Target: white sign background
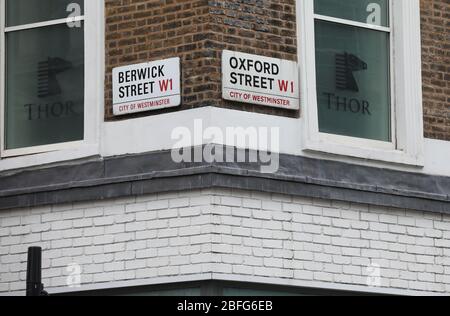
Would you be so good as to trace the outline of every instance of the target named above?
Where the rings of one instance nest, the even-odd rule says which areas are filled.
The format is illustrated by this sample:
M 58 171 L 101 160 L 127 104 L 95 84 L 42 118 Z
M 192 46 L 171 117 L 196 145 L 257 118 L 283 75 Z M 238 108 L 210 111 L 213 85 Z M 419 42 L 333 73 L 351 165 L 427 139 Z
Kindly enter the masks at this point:
M 179 106 L 181 104 L 180 83 L 180 57 L 168 59 L 114 68 L 113 71 L 113 111 L 114 115 L 121 115 L 161 109 Z
M 294 110 L 298 110 L 300 107 L 299 79 L 298 66 L 296 62 L 243 53 L 224 50 L 222 54 L 222 95 L 223 99 L 272 107 Z

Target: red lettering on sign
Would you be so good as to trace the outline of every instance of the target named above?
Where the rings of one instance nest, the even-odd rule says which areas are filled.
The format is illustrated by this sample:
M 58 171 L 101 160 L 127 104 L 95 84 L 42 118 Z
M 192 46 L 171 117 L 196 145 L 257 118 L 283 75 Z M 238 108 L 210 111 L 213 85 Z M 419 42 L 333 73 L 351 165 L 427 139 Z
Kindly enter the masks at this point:
M 162 92 L 166 92 L 168 90 L 173 90 L 173 80 L 171 79 L 166 79 L 168 80 L 163 80 L 159 81 L 160 91 Z
M 279 88 L 281 92 L 287 92 L 289 85 L 289 81 L 282 80 L 278 80 L 278 82 Z

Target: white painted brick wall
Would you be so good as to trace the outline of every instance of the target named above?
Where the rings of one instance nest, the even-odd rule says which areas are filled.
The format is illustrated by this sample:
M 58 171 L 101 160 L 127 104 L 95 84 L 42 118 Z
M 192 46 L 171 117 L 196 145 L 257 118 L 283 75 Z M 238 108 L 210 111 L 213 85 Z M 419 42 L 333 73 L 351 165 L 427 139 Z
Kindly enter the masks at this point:
M 360 205 L 334 201 L 319 200 L 236 190 L 210 190 L 177 192 L 97 202 L 59 205 L 28 209 L 20 209 L 0 212 L 0 292 L 24 292 L 27 247 L 37 245 L 43 247 L 43 281 L 48 289 L 65 288 L 68 274 L 66 267 L 73 262 L 82 266 L 82 285 L 106 284 L 116 281 L 136 280 L 140 282 L 161 277 L 182 276 L 212 273 L 250 279 L 254 277 L 277 278 L 288 284 L 292 281 L 318 281 L 332 284 L 367 286 L 369 265 L 380 266 L 381 288 L 435 292 L 450 294 L 450 216 L 438 214 Z

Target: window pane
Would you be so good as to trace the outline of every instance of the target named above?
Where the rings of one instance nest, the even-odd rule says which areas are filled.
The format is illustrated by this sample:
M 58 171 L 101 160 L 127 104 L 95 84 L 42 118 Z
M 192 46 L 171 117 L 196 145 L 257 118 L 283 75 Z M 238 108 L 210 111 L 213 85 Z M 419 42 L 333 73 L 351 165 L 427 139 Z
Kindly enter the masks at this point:
M 382 26 L 389 26 L 389 0 L 315 0 L 315 13 L 318 14 L 365 23 Z
M 389 37 L 388 33 L 359 28 L 327 22 L 316 21 L 316 62 L 319 126 L 320 132 L 384 141 L 391 141 L 390 114 Z
M 45 21 L 59 19 L 68 17 L 71 14 L 77 12 L 72 9 L 67 13 L 67 9 L 70 4 L 79 4 L 82 15 L 83 13 L 84 0 L 6 0 L 6 26 L 14 26 Z
M 7 58 L 6 65 L 6 149 L 13 149 L 71 141 L 82 140 L 84 133 L 84 36 L 83 27 L 77 28 L 70 28 L 65 24 L 6 33 Z

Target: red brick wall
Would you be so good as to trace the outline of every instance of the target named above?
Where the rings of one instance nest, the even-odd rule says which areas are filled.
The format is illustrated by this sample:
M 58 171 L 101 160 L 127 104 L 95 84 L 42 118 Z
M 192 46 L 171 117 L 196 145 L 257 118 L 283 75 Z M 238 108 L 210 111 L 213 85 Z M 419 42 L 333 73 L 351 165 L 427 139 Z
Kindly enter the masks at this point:
M 212 105 L 222 107 L 298 118 L 299 112 L 255 106 L 221 100 L 221 51 L 226 49 L 291 60 L 297 60 L 295 8 L 295 0 L 144 0 L 106 0 L 106 102 L 105 115 L 106 119 L 128 119 L 137 117 Z M 426 137 L 450 141 L 450 0 L 421 0 L 423 57 L 424 124 Z M 148 112 L 118 118 L 112 118 L 111 72 L 113 67 L 134 63 L 149 61 L 178 56 L 182 63 L 182 107 L 173 109 Z
M 450 141 L 450 0 L 421 0 L 422 37 L 423 81 L 423 99 L 424 121 L 425 137 Z
M 244 1 L 216 0 L 211 1 L 197 0 L 106 0 L 106 70 L 105 115 L 106 119 L 125 119 L 211 105 L 278 115 L 298 116 L 298 112 L 252 106 L 231 102 L 226 102 L 221 99 L 221 51 L 227 49 L 293 60 L 297 59 L 295 13 L 295 0 L 271 0 L 267 1 L 253 0 Z M 181 108 L 142 113 L 118 118 L 112 118 L 112 85 L 111 80 L 112 68 L 123 65 L 148 61 L 179 56 L 182 63 L 182 104 Z
M 216 0 L 209 2 L 210 6 L 212 34 L 209 44 L 214 53 L 213 65 L 216 73 L 213 79 L 213 95 L 215 104 L 221 107 L 277 115 L 281 115 L 293 117 L 298 117 L 299 111 L 270 108 L 227 101 L 221 99 L 221 53 L 223 49 L 259 55 L 297 61 L 295 0 L 262 1 L 256 0 L 241 1 L 237 0 Z
M 210 28 L 208 24 L 210 18 L 208 5 L 206 0 L 105 0 L 106 6 L 106 66 L 105 89 L 105 119 L 112 119 L 112 71 L 114 67 L 179 56 L 182 63 L 182 109 L 194 108 L 207 104 L 211 93 L 207 83 L 210 82 L 210 52 L 204 49 L 207 33 Z M 120 119 L 129 119 L 137 116 L 152 115 L 169 110 L 143 113 L 125 117 Z M 168 111 L 180 110 L 179 108 Z

